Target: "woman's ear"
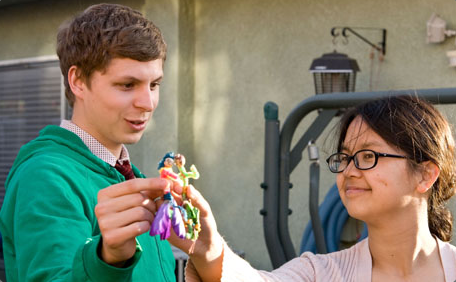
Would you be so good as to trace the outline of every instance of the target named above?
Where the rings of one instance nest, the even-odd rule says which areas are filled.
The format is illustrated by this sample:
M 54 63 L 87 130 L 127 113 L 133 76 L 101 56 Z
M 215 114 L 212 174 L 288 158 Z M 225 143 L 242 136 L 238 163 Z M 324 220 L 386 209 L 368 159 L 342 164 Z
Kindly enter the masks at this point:
M 430 189 L 431 189 L 433 185 L 437 179 L 439 175 L 440 171 L 439 167 L 434 163 L 431 161 L 426 161 L 421 163 L 421 180 L 418 184 L 417 191 L 420 193 L 425 193 Z
M 78 98 L 82 99 L 83 97 L 84 90 L 86 87 L 84 80 L 80 78 L 80 71 L 77 66 L 72 65 L 74 66 L 71 66 L 68 72 L 68 82 L 71 89 L 74 95 Z

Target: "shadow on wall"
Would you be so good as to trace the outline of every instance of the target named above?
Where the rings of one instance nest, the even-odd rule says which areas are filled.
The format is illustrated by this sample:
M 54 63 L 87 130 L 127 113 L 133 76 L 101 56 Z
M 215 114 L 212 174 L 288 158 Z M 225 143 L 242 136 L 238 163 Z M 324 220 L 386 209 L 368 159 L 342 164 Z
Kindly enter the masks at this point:
M 302 85 L 307 79 L 312 90 L 312 78 L 307 69 L 312 59 L 303 67 L 303 59 L 295 60 L 293 58 L 304 52 L 299 48 L 305 39 L 301 36 L 296 36 L 299 31 L 291 26 L 283 7 L 268 9 L 279 4 L 244 3 L 241 6 L 233 2 L 206 2 L 198 2 L 196 9 L 195 88 L 194 132 L 195 162 L 202 176 L 195 184 L 210 203 L 218 223 L 220 231 L 234 247 L 245 251 L 247 259 L 256 267 L 264 269 L 270 268 L 269 258 L 264 256 L 266 248 L 263 236 L 262 218 L 259 212 L 263 203 L 262 191 L 259 186 L 263 177 L 264 139 L 264 125 L 263 106 L 269 99 L 278 103 L 286 114 L 294 104 L 304 98 Z M 270 16 L 282 27 L 264 28 L 271 23 L 266 16 L 252 16 L 260 13 L 258 9 Z M 238 235 L 241 229 L 243 236 Z

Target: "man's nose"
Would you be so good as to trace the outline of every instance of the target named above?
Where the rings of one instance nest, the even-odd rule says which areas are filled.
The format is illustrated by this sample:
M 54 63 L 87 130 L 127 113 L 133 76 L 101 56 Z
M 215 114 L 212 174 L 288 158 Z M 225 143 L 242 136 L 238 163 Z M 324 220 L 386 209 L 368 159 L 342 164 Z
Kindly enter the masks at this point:
M 145 110 L 146 111 L 152 111 L 154 108 L 153 102 L 153 98 L 154 92 L 148 87 L 144 87 L 139 90 L 136 94 L 136 95 L 134 103 L 135 107 L 137 107 Z

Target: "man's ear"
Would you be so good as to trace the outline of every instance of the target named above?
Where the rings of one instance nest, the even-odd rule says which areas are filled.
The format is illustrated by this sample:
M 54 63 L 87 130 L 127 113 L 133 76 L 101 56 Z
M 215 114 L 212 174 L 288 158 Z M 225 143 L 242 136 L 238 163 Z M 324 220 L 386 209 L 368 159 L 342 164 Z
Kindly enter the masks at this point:
M 420 193 L 425 193 L 430 189 L 431 189 L 433 185 L 437 179 L 439 175 L 440 171 L 439 167 L 434 163 L 431 161 L 426 161 L 421 163 L 422 168 L 421 169 L 421 176 L 422 176 L 421 180 L 418 184 L 417 191 Z
M 84 81 L 81 77 L 80 75 L 80 71 L 77 66 L 72 65 L 74 66 L 71 66 L 68 72 L 68 82 L 71 89 L 76 98 L 83 99 L 84 93 L 84 91 L 87 87 Z

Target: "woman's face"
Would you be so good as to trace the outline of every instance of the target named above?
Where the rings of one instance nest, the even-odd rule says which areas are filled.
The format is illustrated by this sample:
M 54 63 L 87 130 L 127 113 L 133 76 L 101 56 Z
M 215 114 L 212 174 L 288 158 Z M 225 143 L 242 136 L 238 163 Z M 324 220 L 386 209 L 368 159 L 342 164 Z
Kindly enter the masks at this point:
M 417 172 L 412 172 L 410 167 L 407 162 L 407 159 L 383 157 L 379 157 L 377 165 L 369 170 L 360 170 L 355 167 L 352 159 L 347 168 L 342 172 L 337 174 L 337 184 L 342 201 L 351 216 L 369 223 L 386 216 L 395 217 L 406 210 L 415 199 L 416 189 L 420 177 Z M 343 152 L 351 156 L 361 149 L 369 149 L 381 153 L 386 153 L 400 155 L 406 155 L 400 150 L 390 145 L 381 137 L 370 128 L 360 117 L 356 117 L 351 123 L 348 128 L 346 136 L 341 147 Z

